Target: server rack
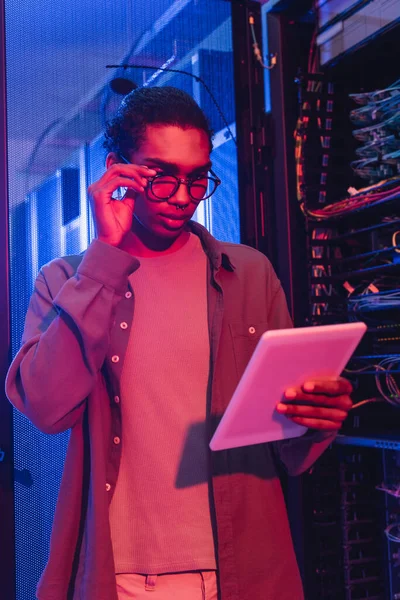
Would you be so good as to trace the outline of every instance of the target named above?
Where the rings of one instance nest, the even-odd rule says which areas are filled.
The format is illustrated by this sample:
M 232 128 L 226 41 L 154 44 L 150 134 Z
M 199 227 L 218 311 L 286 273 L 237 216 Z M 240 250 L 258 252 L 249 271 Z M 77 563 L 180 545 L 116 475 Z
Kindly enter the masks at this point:
M 13 482 L 14 475 L 13 458 L 12 410 L 5 397 L 4 388 L 0 393 L 0 513 L 1 533 L 0 556 L 0 578 L 3 597 L 13 599 L 15 592 L 15 561 L 13 549 L 14 545 L 14 505 Z M 1 333 L 0 356 L 0 381 L 3 381 L 8 368 L 9 358 L 10 327 L 9 322 L 8 233 L 8 207 L 7 200 L 8 186 L 6 134 L 7 124 L 5 109 L 6 102 L 5 42 L 4 1 L 0 0 L 0 94 L 2 110 L 0 117 L 0 138 L 1 142 L 0 175 L 1 192 L 0 197 L 0 326 Z
M 400 226 L 398 178 L 400 171 L 395 160 L 388 166 L 373 167 L 389 182 L 375 191 L 381 193 L 371 202 L 372 192 L 354 192 L 378 180 L 363 181 L 359 175 L 369 167 L 367 163 L 350 166 L 357 158 L 357 150 L 369 140 L 357 140 L 353 131 L 362 128 L 362 124 L 350 121 L 350 114 L 359 107 L 349 95 L 384 89 L 400 78 L 394 59 L 399 50 L 400 30 L 395 5 L 377 0 L 367 9 L 368 2 L 328 2 L 267 2 L 263 8 L 267 43 L 266 52 L 279 54 L 277 66 L 267 77 L 276 140 L 285 140 L 286 155 L 277 142 L 276 151 L 287 172 L 275 164 L 274 174 L 275 186 L 269 197 L 281 226 L 296 222 L 287 247 L 305 243 L 306 260 L 300 252 L 301 262 L 279 239 L 280 256 L 275 265 L 287 291 L 291 291 L 296 325 L 316 325 L 361 320 L 368 324 L 368 333 L 348 366 L 346 375 L 353 381 L 355 407 L 334 444 L 300 483 L 289 481 L 288 503 L 295 545 L 304 581 L 307 600 L 394 600 L 400 598 L 400 573 L 398 524 L 400 520 L 400 410 L 398 388 L 400 384 L 400 305 L 396 300 L 400 286 L 399 235 Z M 357 10 L 376 11 L 379 3 L 382 14 L 390 10 L 392 19 L 372 33 L 352 48 L 340 38 L 357 19 Z M 286 109 L 297 105 L 295 119 Z M 334 10 L 339 4 L 346 9 L 345 15 Z M 398 138 L 396 126 L 392 132 L 396 149 Z M 301 286 L 296 285 L 293 273 L 298 277 L 301 271 Z M 352 204 L 347 189 L 354 187 Z M 379 116 L 372 115 L 372 124 L 378 123 Z

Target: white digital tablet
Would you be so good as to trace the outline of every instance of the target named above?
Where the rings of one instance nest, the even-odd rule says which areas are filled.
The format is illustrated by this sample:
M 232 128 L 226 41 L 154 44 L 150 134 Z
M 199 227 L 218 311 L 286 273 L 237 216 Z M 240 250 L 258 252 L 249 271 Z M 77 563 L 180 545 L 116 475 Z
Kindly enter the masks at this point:
M 297 387 L 310 380 L 324 378 L 337 378 L 342 372 L 365 332 L 367 328 L 363 322 L 268 331 L 262 335 L 241 379 L 210 443 L 210 448 L 214 451 L 301 436 L 308 429 L 293 422 L 276 411 L 276 406 L 282 399 L 285 390 L 291 387 Z

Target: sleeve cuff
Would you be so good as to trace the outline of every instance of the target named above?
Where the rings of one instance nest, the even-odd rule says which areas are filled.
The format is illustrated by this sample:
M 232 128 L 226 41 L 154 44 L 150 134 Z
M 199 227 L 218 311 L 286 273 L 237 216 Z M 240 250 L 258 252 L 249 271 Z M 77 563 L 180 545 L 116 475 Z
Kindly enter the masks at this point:
M 316 443 L 325 441 L 329 439 L 333 442 L 337 435 L 337 431 L 319 431 L 310 429 L 304 434 L 303 438 L 306 438 L 311 441 Z
M 107 287 L 111 288 L 121 293 L 125 290 L 127 283 L 127 279 L 138 267 L 140 263 L 137 258 L 122 250 L 97 239 L 94 239 L 84 254 L 83 258 L 77 270 L 77 273 L 95 280 Z

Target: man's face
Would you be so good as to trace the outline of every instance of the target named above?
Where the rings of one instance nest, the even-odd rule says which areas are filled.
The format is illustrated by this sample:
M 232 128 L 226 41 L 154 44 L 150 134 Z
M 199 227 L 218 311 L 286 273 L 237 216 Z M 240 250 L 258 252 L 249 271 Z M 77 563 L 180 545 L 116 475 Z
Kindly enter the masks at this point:
M 197 129 L 182 129 L 176 126 L 164 125 L 149 125 L 146 129 L 145 140 L 137 151 L 130 153 L 127 157 L 133 164 L 145 165 L 167 175 L 173 175 L 184 179 L 206 174 L 211 167 L 208 135 L 204 131 Z M 144 193 L 136 195 L 134 214 L 136 218 L 145 229 L 157 237 L 172 239 L 178 238 L 187 223 L 191 218 L 197 207 L 189 195 L 187 185 L 181 184 L 177 192 L 169 199 L 156 202 L 148 187 Z

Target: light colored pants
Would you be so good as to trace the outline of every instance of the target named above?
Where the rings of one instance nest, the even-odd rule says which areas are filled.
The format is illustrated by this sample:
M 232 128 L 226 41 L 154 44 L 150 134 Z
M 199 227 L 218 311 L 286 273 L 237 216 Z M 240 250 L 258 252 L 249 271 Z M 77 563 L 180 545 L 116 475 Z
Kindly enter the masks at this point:
M 217 581 L 215 571 L 197 572 L 159 575 L 117 574 L 116 577 L 118 600 L 217 600 Z

